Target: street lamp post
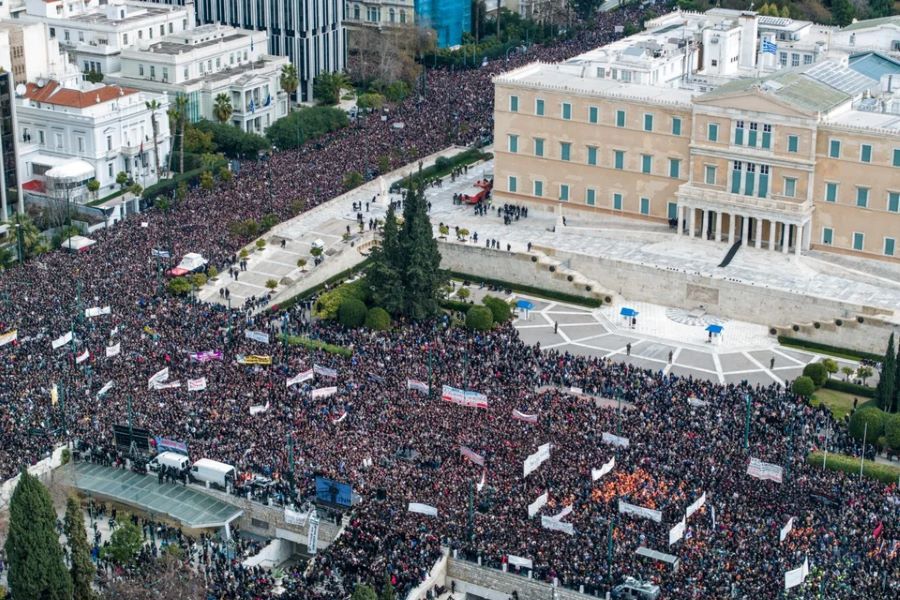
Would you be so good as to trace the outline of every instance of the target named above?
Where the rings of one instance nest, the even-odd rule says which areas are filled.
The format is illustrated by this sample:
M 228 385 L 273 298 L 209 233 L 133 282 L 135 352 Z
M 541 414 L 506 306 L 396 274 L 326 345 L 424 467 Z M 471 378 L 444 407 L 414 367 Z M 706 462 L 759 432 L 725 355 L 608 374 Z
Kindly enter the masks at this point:
M 751 397 L 749 393 L 745 395 L 746 408 L 745 415 L 744 447 L 747 451 L 749 448 L 749 434 L 750 430 L 751 408 Z

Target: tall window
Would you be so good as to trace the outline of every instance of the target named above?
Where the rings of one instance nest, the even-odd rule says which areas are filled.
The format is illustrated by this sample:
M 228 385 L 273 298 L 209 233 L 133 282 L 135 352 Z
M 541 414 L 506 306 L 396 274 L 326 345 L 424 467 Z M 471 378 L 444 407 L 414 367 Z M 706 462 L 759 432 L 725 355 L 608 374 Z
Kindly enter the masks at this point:
M 624 110 L 616 110 L 616 127 L 622 128 L 625 127 L 626 115 Z
M 570 103 L 566 102 L 562 103 L 561 112 L 562 119 L 567 120 L 571 120 L 571 115 L 572 111 L 571 108 L 572 108 Z
M 613 193 L 613 210 L 623 210 L 623 198 L 622 194 L 618 193 Z
M 640 213 L 643 215 L 650 215 L 650 199 L 643 196 L 640 200 Z
M 589 122 L 593 124 L 598 123 L 599 119 L 599 109 L 595 106 L 590 106 L 589 109 Z
M 718 130 L 719 126 L 715 123 L 709 123 L 708 126 L 707 136 L 709 141 L 716 142 L 718 138 Z
M 644 114 L 644 131 L 653 131 L 653 114 Z
M 791 198 L 795 197 L 796 193 L 796 185 L 797 181 L 796 178 L 786 177 L 784 179 L 784 196 Z
M 535 104 L 535 114 L 539 116 L 543 116 L 544 114 L 544 100 L 542 99 L 536 99 Z
M 595 206 L 596 200 L 596 190 L 592 188 L 588 188 L 586 191 L 586 196 L 585 201 L 587 205 L 591 206 Z
M 560 184 L 559 200 L 564 201 L 569 201 L 569 188 L 568 184 Z
M 682 135 L 681 134 L 682 120 L 677 117 L 672 117 L 672 134 L 678 136 Z
M 535 156 L 542 157 L 544 156 L 544 140 L 541 138 L 534 138 L 534 152 Z
M 895 252 L 895 239 L 886 237 L 884 240 L 884 255 L 889 256 L 894 256 Z
M 772 127 L 770 124 L 763 124 L 762 141 L 762 149 L 770 149 L 771 145 Z
M 675 159 L 669 158 L 669 176 L 676 179 L 680 177 L 680 159 Z
M 567 142 L 560 142 L 560 156 L 561 160 L 565 161 L 569 161 L 571 158 L 571 143 Z
M 597 147 L 591 146 L 587 146 L 587 164 L 593 166 L 597 166 Z
M 870 163 L 872 155 L 872 146 L 868 144 L 862 144 L 860 148 L 860 161 L 866 163 Z
M 798 149 L 799 141 L 798 136 L 794 135 L 789 135 L 787 139 L 788 141 L 788 153 L 797 153 Z
M 745 121 L 741 120 L 736 121 L 734 137 L 734 145 L 743 145 L 744 141 L 744 122 Z
M 833 242 L 833 228 L 823 227 L 822 234 L 822 243 L 825 245 L 831 245 Z
M 716 185 L 716 178 L 717 170 L 716 166 L 710 165 L 705 165 L 705 183 L 709 185 Z
M 856 203 L 857 207 L 867 208 L 868 204 L 869 194 L 869 188 L 863 187 L 857 187 L 857 199 Z
M 834 158 L 840 158 L 841 148 L 841 142 L 838 140 L 829 140 L 829 157 Z
M 508 179 L 508 191 L 514 194 L 517 190 L 517 178 L 514 176 L 509 176 Z
M 833 182 L 827 182 L 825 188 L 825 200 L 832 203 L 836 202 L 838 197 L 838 184 Z
M 533 189 L 534 191 L 534 195 L 538 197 L 542 197 L 543 195 L 543 182 L 539 180 L 536 181 L 535 180 L 533 185 L 534 185 Z
M 614 168 L 618 170 L 624 169 L 624 151 L 616 150 L 614 152 Z
M 859 232 L 853 232 L 853 249 L 859 251 L 864 251 L 864 241 L 865 237 L 863 233 Z
M 508 151 L 511 153 L 517 153 L 518 149 L 518 135 L 508 135 Z
M 647 174 L 651 173 L 652 169 L 652 155 L 642 155 L 641 160 L 642 168 L 641 166 L 642 173 L 647 173 Z
M 509 97 L 509 103 L 510 109 L 509 107 L 510 112 L 518 112 L 518 96 L 513 95 Z
M 900 211 L 900 193 L 896 192 L 889 192 L 888 194 L 887 211 L 896 213 Z

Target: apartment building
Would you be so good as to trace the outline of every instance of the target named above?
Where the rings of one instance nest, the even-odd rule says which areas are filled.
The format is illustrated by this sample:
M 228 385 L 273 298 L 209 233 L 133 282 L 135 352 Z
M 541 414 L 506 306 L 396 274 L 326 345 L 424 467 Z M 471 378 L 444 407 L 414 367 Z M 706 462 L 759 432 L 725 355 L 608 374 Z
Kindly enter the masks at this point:
M 415 0 L 366 0 L 352 1 L 346 0 L 344 4 L 344 23 L 348 28 L 370 27 L 381 28 L 415 24 Z
M 778 36 L 762 26 L 756 13 L 716 9 L 702 15 L 676 12 L 648 22 L 646 31 L 560 64 L 532 64 L 495 78 L 495 195 L 496 201 L 557 206 L 669 223 L 676 234 L 782 252 L 819 249 L 900 262 L 900 94 L 893 94 L 900 80 L 900 64 L 886 52 L 849 53 L 823 49 L 805 64 L 781 66 Z

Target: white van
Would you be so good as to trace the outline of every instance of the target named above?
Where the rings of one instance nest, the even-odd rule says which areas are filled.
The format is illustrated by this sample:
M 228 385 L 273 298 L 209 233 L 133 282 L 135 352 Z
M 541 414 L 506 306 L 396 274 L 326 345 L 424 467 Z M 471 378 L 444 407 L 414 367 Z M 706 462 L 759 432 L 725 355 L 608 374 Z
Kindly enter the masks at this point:
M 158 454 L 147 464 L 150 471 L 155 472 L 159 471 L 161 467 L 174 467 L 179 473 L 190 467 L 190 462 L 187 456 L 174 452 L 163 452 Z
M 230 465 L 209 459 L 204 458 L 196 461 L 191 468 L 190 475 L 192 481 L 202 482 L 208 484 L 214 485 L 225 490 L 234 483 L 236 474 L 235 468 Z

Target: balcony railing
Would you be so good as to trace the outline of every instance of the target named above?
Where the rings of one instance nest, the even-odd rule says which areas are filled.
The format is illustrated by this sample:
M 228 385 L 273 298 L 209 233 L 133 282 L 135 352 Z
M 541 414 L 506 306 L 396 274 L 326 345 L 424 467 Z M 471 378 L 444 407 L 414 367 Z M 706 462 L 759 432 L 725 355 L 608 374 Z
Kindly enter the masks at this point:
M 684 184 L 679 187 L 677 196 L 689 203 L 693 200 L 742 209 L 772 212 L 797 217 L 809 215 L 813 208 L 812 202 L 804 201 L 796 201 L 782 196 L 774 195 L 772 197 L 762 198 L 754 196 L 730 193 L 725 191 L 699 187 L 691 184 Z

